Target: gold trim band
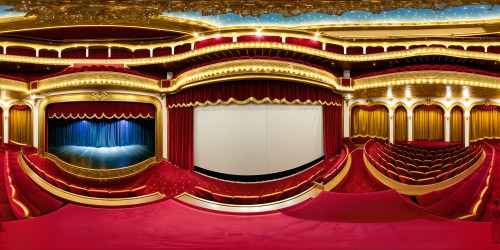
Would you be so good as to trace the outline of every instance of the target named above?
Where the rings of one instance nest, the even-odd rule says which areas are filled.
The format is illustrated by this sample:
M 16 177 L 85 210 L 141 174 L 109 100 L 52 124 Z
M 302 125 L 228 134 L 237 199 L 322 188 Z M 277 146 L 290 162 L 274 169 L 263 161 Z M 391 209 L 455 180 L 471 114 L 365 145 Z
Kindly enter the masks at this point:
M 44 155 L 47 159 L 52 160 L 59 168 L 68 173 L 72 175 L 76 176 L 80 178 L 92 179 L 107 180 L 119 179 L 132 176 L 138 174 L 156 162 L 155 157 L 153 157 L 139 163 L 129 166 L 121 168 L 113 169 L 96 169 L 86 168 L 70 164 L 62 160 L 56 156 L 45 151 Z

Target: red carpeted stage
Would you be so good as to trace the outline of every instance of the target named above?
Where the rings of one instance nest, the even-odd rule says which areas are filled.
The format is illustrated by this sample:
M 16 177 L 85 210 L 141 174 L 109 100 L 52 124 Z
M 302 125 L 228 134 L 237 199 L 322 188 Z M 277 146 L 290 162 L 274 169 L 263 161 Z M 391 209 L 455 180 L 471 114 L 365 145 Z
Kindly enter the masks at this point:
M 393 190 L 363 194 L 346 194 L 323 192 L 316 198 L 282 211 L 256 215 L 250 215 L 219 213 L 194 208 L 174 200 L 169 200 L 141 207 L 110 209 L 83 207 L 71 204 L 51 214 L 38 218 L 3 223 L 4 229 L 0 243 L 2 249 L 153 249 L 175 248 L 211 249 L 232 248 L 255 249 L 310 249 L 314 248 L 327 249 L 496 249 L 500 246 L 491 243 L 489 223 L 456 221 L 439 218 L 424 211 L 410 203 Z

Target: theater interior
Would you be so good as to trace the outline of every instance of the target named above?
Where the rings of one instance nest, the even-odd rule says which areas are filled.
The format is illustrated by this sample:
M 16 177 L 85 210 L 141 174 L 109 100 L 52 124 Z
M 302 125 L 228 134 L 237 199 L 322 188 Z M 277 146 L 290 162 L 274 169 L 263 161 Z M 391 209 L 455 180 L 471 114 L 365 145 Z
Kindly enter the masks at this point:
M 500 1 L 469 0 L 360 0 L 213 0 L 144 0 L 0 1 L 0 249 L 438 249 L 500 249 L 500 207 L 494 204 L 500 197 L 500 119 Z

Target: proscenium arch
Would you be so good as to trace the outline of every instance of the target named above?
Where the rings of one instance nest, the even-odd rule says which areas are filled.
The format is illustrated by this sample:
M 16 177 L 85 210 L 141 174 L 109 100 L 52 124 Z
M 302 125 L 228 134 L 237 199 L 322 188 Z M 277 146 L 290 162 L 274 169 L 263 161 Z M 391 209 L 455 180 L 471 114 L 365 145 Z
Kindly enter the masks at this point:
M 160 100 L 152 96 L 115 93 L 109 92 L 103 100 L 95 100 L 97 101 L 114 101 L 127 102 L 148 103 L 154 105 L 155 109 L 155 147 L 156 161 L 161 161 L 163 158 L 163 130 L 162 105 Z M 96 99 L 92 99 L 93 93 L 91 92 L 84 92 L 86 93 L 65 94 L 49 96 L 42 99 L 38 107 L 38 124 L 39 128 L 38 132 L 39 154 L 43 156 L 46 151 L 45 139 L 46 137 L 45 133 L 46 127 L 46 109 L 49 104 L 56 103 L 72 102 L 91 101 Z

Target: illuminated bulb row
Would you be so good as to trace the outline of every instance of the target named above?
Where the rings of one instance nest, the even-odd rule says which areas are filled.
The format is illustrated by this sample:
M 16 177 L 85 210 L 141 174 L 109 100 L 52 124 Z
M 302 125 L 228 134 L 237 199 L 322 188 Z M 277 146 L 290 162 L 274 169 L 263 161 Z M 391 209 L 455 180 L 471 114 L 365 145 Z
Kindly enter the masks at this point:
M 246 66 L 226 67 L 219 69 L 203 71 L 198 73 L 194 73 L 190 72 L 188 77 L 183 78 L 182 75 L 177 79 L 179 79 L 178 84 L 183 85 L 189 82 L 192 82 L 215 76 L 228 74 L 231 73 L 258 72 L 271 72 L 289 74 L 305 77 L 321 81 L 327 83 L 331 85 L 337 85 L 337 81 L 329 77 L 323 75 L 327 72 L 323 72 L 322 70 L 314 69 L 318 73 L 311 73 L 310 70 L 294 69 L 287 68 L 283 67 L 275 67 L 259 65 L 254 65 L 252 66 Z
M 26 93 L 30 91 L 26 88 L 17 87 L 13 86 L 4 85 L 0 85 L 0 89 L 5 90 L 15 91 L 20 92 L 26 92 Z
M 447 84 L 458 85 L 473 86 L 489 88 L 500 88 L 500 84 L 488 83 L 484 82 L 472 81 L 453 79 L 429 79 L 425 78 L 421 79 L 419 78 L 417 79 L 389 81 L 374 83 L 360 85 L 352 87 L 354 90 L 371 88 L 380 87 L 384 87 L 401 85 L 424 84 Z
M 73 80 L 69 82 L 65 82 L 54 84 L 50 84 L 45 86 L 41 86 L 41 87 L 35 90 L 36 92 L 41 91 L 64 87 L 84 85 L 92 85 L 113 84 L 117 84 L 117 85 L 133 87 L 140 88 L 149 89 L 158 91 L 160 88 L 156 86 L 154 86 L 147 84 L 139 83 L 135 82 L 111 79 L 82 79 L 80 80 Z

